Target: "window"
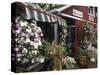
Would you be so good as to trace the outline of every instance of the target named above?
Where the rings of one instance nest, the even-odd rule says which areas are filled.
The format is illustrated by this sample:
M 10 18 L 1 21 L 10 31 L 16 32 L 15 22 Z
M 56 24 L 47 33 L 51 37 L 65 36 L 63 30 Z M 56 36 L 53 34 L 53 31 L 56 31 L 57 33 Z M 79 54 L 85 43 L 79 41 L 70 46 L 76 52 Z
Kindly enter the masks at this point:
M 89 9 L 88 14 L 89 12 L 89 15 L 94 17 L 95 16 L 94 13 L 94 7 L 89 6 L 91 7 L 87 8 Z

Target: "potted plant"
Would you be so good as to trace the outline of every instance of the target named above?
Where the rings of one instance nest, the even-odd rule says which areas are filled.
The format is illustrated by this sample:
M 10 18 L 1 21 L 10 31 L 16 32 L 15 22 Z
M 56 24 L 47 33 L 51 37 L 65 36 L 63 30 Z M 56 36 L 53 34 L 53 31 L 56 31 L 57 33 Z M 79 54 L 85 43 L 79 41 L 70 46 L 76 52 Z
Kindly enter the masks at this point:
M 88 62 L 88 68 L 92 68 L 97 67 L 97 51 L 95 50 L 92 51 L 92 50 L 88 51 L 87 50 Z
M 79 47 L 76 53 L 76 57 L 75 57 L 78 65 L 80 66 L 78 67 L 85 68 L 87 67 L 87 54 L 85 50 Z
M 64 69 L 71 69 L 75 68 L 76 64 L 76 62 L 74 58 L 72 57 L 66 56 L 66 57 L 62 59 L 62 65 Z
M 65 58 L 63 57 L 67 55 L 67 52 L 64 46 L 63 47 L 63 43 L 59 44 L 57 44 L 54 42 L 51 43 L 51 44 L 45 41 L 41 47 L 39 47 L 40 51 L 41 54 L 44 55 L 45 59 L 46 58 L 47 65 L 48 63 L 47 69 L 48 70 L 61 70 L 62 68 L 62 59 Z M 50 62 L 48 62 L 48 61 L 49 61 Z

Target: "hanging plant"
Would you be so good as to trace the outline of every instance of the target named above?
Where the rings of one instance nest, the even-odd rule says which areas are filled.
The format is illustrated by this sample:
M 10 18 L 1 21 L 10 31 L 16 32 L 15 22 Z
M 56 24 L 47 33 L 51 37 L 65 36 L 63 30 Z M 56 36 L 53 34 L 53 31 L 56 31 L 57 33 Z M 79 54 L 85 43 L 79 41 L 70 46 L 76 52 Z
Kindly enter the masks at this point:
M 86 36 L 81 42 L 80 40 L 81 45 L 80 43 L 80 47 L 84 49 L 88 48 L 88 47 L 90 43 L 88 39 L 87 38 Z
M 86 33 L 88 33 L 90 29 L 90 24 L 87 22 L 83 27 L 83 31 Z

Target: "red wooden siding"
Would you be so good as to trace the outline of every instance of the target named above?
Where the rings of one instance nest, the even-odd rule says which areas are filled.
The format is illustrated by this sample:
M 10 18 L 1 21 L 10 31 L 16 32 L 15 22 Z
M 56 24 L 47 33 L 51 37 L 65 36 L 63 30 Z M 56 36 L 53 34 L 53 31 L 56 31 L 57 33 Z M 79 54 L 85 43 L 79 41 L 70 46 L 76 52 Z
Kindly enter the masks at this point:
M 72 15 L 73 17 L 73 9 L 76 9 L 82 12 L 83 12 L 83 18 L 81 18 L 86 20 L 84 23 L 84 21 L 80 21 L 75 19 L 76 32 L 75 33 L 75 42 L 73 43 L 74 51 L 75 53 L 80 44 L 79 43 L 79 37 L 77 35 L 77 31 L 78 33 L 77 29 L 82 30 L 83 27 L 87 20 L 88 21 L 89 21 L 88 7 L 88 6 L 72 6 L 68 8 L 61 12 L 65 14 Z M 96 24 L 92 24 L 94 23 L 97 23 L 97 17 L 95 13 L 94 21 L 92 21 L 94 22 L 90 24 L 94 27 L 94 28 L 98 26 Z M 85 34 L 81 35 L 81 36 L 85 36 L 83 35 Z

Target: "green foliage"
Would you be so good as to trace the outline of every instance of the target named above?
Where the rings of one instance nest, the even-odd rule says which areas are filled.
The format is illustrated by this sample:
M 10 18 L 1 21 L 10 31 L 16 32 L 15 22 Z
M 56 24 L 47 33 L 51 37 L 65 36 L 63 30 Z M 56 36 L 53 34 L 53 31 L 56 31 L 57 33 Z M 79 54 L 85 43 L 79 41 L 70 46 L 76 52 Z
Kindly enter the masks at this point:
M 48 64 L 47 70 L 62 70 L 62 66 L 61 61 L 57 56 L 53 56 L 50 60 L 50 62 Z
M 50 45 L 50 43 L 45 41 L 46 42 L 43 42 L 41 46 L 39 46 L 40 55 L 44 56 L 48 56 L 47 52 L 46 54 L 47 49 Z
M 87 54 L 88 58 L 95 58 L 96 60 L 97 56 L 97 51 L 93 50 L 95 51 L 87 51 Z
M 65 69 L 69 69 L 73 68 L 76 62 L 74 59 L 74 58 L 67 56 L 68 54 L 66 50 L 66 47 L 63 46 L 65 45 L 64 42 L 62 42 L 59 44 L 55 44 L 54 42 L 51 44 L 45 41 L 42 46 L 39 47 L 40 51 L 41 54 L 45 56 L 45 58 L 48 58 L 46 59 L 51 61 L 48 62 L 48 65 L 47 70 L 62 70 L 62 68 Z
M 83 27 L 83 31 L 86 33 L 88 33 L 90 29 L 90 24 L 87 22 Z
M 79 42 L 81 43 L 80 47 L 84 49 L 88 48 L 89 44 L 90 44 L 88 39 L 86 38 L 88 37 L 84 37 L 84 39 Z
M 70 69 L 75 67 L 76 62 L 74 58 L 68 56 L 62 59 L 62 65 L 64 69 Z
M 85 54 L 85 50 L 79 47 L 76 53 L 76 58 L 78 59 L 83 55 Z
M 66 45 L 66 51 L 67 51 L 69 56 L 71 56 L 71 45 L 73 44 L 69 43 Z
M 62 43 L 58 45 L 57 45 L 53 43 L 51 44 L 45 41 L 42 46 L 39 46 L 40 52 L 42 55 L 48 57 L 46 56 L 53 55 L 63 55 L 63 53 L 66 53 L 67 54 L 65 47 L 63 45 L 63 43 Z
M 37 4 L 42 8 L 46 10 L 50 10 L 56 8 L 58 8 L 64 6 L 64 5 L 53 4 L 49 4 L 39 3 Z

